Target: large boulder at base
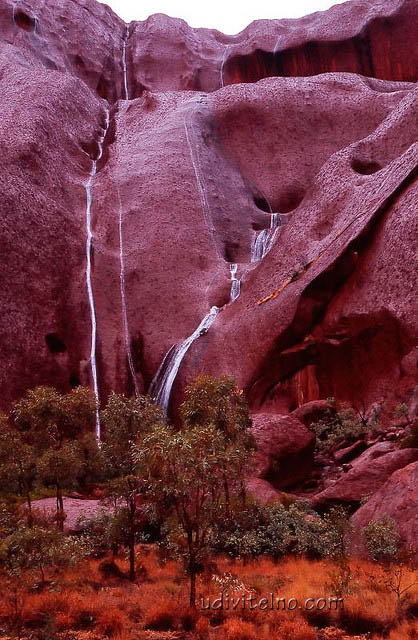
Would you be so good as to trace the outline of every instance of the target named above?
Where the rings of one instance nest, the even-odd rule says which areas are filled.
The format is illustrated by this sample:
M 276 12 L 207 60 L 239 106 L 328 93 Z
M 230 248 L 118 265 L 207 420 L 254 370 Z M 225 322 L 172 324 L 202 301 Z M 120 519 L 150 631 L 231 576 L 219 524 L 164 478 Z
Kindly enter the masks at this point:
M 302 422 L 306 427 L 325 418 L 331 412 L 335 412 L 331 404 L 326 400 L 315 400 L 303 404 L 291 413 L 292 415 Z
M 246 483 L 246 489 L 259 503 L 264 504 L 280 500 L 281 495 L 279 491 L 274 488 L 269 482 L 260 478 L 249 478 Z
M 366 452 L 358 459 L 349 472 L 343 475 L 333 484 L 315 496 L 312 501 L 313 506 L 318 509 L 325 509 L 336 504 L 342 503 L 347 505 L 358 506 L 361 501 L 377 491 L 394 471 L 401 469 L 418 460 L 418 449 L 398 449 L 374 458 L 371 453 Z
M 418 462 L 414 462 L 392 474 L 378 491 L 351 517 L 354 533 L 353 549 L 361 553 L 365 551 L 362 543 L 361 530 L 372 520 L 378 520 L 387 516 L 394 520 L 403 544 L 418 551 Z
M 273 486 L 278 488 L 292 486 L 304 479 L 310 472 L 313 466 L 315 437 L 295 416 L 279 416 L 272 414 L 258 414 L 253 417 L 253 432 L 257 445 L 258 450 L 255 456 L 256 475 L 269 481 Z

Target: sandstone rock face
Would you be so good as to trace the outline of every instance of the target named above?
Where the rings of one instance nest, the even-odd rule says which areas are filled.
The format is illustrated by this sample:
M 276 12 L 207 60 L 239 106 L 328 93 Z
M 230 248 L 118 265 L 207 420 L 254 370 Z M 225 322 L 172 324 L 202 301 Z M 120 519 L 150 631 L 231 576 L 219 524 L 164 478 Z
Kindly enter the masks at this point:
M 291 486 L 307 477 L 313 466 L 315 437 L 298 419 L 291 415 L 287 416 L 278 416 L 266 414 L 258 414 L 253 417 L 252 429 L 257 445 L 257 452 L 255 456 L 255 466 L 258 475 L 272 484 L 276 488 Z
M 349 471 L 338 479 L 335 483 L 314 497 L 312 503 L 315 508 L 324 509 L 339 503 L 358 506 L 362 499 L 368 498 L 381 488 L 382 484 L 390 477 L 393 472 L 403 468 L 418 460 L 418 449 L 400 449 L 375 457 L 366 452 L 360 457 Z
M 366 504 L 361 507 L 351 518 L 354 530 L 357 534 L 355 542 L 360 546 L 362 542 L 360 533 L 362 528 L 372 520 L 378 520 L 387 516 L 394 520 L 398 531 L 404 544 L 418 550 L 418 520 L 417 516 L 418 506 L 418 463 L 414 462 L 403 468 L 394 472 Z
M 1 406 L 5 409 L 30 386 L 52 383 L 64 391 L 79 384 L 97 384 L 101 402 L 110 390 L 147 393 L 158 370 L 174 362 L 168 396 L 174 412 L 186 383 L 200 373 L 233 375 L 249 397 L 251 409 L 259 414 L 283 415 L 307 403 L 332 396 L 368 407 L 377 401 L 389 406 L 407 395 L 417 382 L 416 214 L 418 147 L 417 33 L 418 9 L 415 0 L 356 0 L 299 20 L 257 21 L 235 37 L 204 29 L 190 29 L 184 22 L 159 15 L 127 26 L 104 5 L 91 0 L 3 0 L 0 5 L 0 199 L 2 211 L 0 235 L 2 285 L 0 291 Z M 190 337 L 213 306 L 220 309 L 211 328 L 200 331 L 178 359 L 165 358 L 170 349 Z M 269 252 L 256 262 L 255 245 L 274 223 Z M 231 274 L 234 268 L 242 286 L 239 297 L 231 302 Z M 91 189 L 90 221 L 88 214 L 88 183 Z

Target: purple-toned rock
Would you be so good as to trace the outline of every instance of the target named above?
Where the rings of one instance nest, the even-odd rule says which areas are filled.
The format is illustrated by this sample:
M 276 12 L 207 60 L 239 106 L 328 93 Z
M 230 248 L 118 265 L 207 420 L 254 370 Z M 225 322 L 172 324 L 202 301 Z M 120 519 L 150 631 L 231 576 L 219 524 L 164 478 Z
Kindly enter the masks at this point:
M 82 500 L 68 497 L 63 498 L 65 516 L 64 525 L 64 531 L 70 533 L 75 532 L 80 530 L 80 519 L 88 519 L 96 517 L 100 512 L 102 508 L 99 500 L 89 499 Z M 43 499 L 32 501 L 32 507 L 49 518 L 53 518 L 56 512 L 56 498 L 45 498 Z
M 337 451 L 333 452 L 333 457 L 338 464 L 346 463 L 351 461 L 355 458 L 359 456 L 367 447 L 366 443 L 363 440 L 359 440 L 351 445 L 342 449 L 338 449 Z
M 277 490 L 267 481 L 260 478 L 251 478 L 246 481 L 246 486 L 247 490 L 259 503 L 264 504 L 280 500 L 281 493 Z
M 368 451 L 353 464 L 351 469 L 323 491 L 316 495 L 312 500 L 312 505 L 317 509 L 322 510 L 334 505 L 342 503 L 347 505 L 358 506 L 362 500 L 376 493 L 394 471 L 401 469 L 418 460 L 418 449 L 398 449 L 379 456 L 366 455 Z
M 255 414 L 253 418 L 252 430 L 257 444 L 257 452 L 255 456 L 255 467 L 257 474 L 277 488 L 292 486 L 307 477 L 313 467 L 315 436 L 298 420 L 292 416 L 279 416 L 267 414 Z
M 364 554 L 363 540 L 360 533 L 362 528 L 372 520 L 379 520 L 385 517 L 391 518 L 395 523 L 402 542 L 407 547 L 411 547 L 418 552 L 418 462 L 414 462 L 392 474 L 374 495 L 352 516 L 351 520 L 355 537 L 352 547 Z

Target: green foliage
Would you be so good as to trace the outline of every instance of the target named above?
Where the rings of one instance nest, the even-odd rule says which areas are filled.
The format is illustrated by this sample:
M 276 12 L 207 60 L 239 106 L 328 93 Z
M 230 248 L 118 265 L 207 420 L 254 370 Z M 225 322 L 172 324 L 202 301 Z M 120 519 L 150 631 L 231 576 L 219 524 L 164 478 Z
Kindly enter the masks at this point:
M 0 414 L 0 482 L 2 486 L 6 487 L 9 493 L 24 493 L 29 499 L 29 507 L 30 505 L 30 499 L 29 494 L 33 484 L 36 474 L 36 457 L 34 449 L 23 440 L 22 433 L 8 423 L 6 416 Z
M 202 426 L 190 426 L 186 429 L 178 432 L 161 424 L 143 438 L 142 446 L 136 446 L 136 459 L 139 467 L 144 472 L 149 498 L 158 504 L 163 499 L 172 504 L 174 509 L 173 525 L 167 536 L 166 543 L 173 555 L 183 560 L 189 575 L 191 584 L 190 603 L 194 607 L 195 599 L 195 577 L 214 545 L 214 529 L 218 521 L 225 517 L 225 480 L 229 483 L 239 483 L 242 479 L 243 470 L 248 458 L 248 451 L 229 441 L 226 434 L 211 424 Z
M 28 391 L 25 396 L 14 405 L 11 415 L 16 425 L 26 436 L 27 441 L 41 451 L 58 446 L 66 439 L 74 439 L 82 433 L 93 428 L 95 418 L 96 402 L 94 395 L 90 390 L 79 387 L 66 394 L 61 394 L 51 387 L 41 386 Z
M 394 520 L 386 516 L 378 520 L 371 520 L 362 530 L 365 541 L 368 554 L 372 560 L 380 562 L 387 562 L 396 559 L 399 549 L 400 540 Z
M 156 426 L 163 423 L 163 418 L 160 410 L 152 402 L 150 398 L 143 396 L 128 398 L 113 392 L 109 397 L 106 407 L 101 413 L 101 419 L 105 435 L 102 450 L 106 465 L 106 470 L 108 477 L 120 477 L 126 475 L 131 475 L 135 473 L 137 464 L 133 456 L 133 446 L 146 434 Z
M 336 445 L 345 441 L 350 442 L 364 436 L 368 429 L 376 429 L 378 418 L 377 414 L 368 422 L 364 414 L 355 410 L 347 404 L 343 403 L 338 410 L 335 408 L 333 399 L 329 399 L 329 407 L 324 418 L 315 423 L 311 424 L 309 428 L 316 434 L 316 447 L 318 451 L 328 451 Z
M 222 376 L 218 378 L 214 378 L 207 376 L 200 376 L 185 389 L 185 400 L 181 406 L 181 417 L 184 430 L 198 426 L 203 427 L 213 427 L 223 433 L 228 440 L 236 440 L 240 433 L 246 433 L 251 425 L 251 420 L 248 405 L 244 394 L 237 388 L 234 379 L 228 376 Z
M 90 553 L 90 548 L 84 538 L 68 537 L 57 530 L 38 526 L 30 527 L 23 526 L 16 530 L 2 541 L 0 545 L 0 563 L 10 575 L 19 576 L 26 571 L 40 573 L 41 582 L 45 582 L 45 571 L 47 567 L 63 567 L 80 559 Z
M 83 467 L 83 462 L 80 456 L 80 450 L 78 443 L 69 441 L 64 443 L 60 448 L 56 449 L 52 448 L 44 452 L 38 461 L 38 478 L 47 485 L 57 485 L 63 488 L 70 488 L 75 486 L 77 482 L 77 478 L 81 475 Z

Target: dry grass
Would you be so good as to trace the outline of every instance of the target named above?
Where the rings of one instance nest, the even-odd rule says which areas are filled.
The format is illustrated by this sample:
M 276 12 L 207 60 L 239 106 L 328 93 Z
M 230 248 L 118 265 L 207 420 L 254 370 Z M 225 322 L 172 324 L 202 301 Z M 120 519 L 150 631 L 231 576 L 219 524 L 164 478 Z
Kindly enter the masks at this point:
M 34 639 L 39 631 L 48 624 L 58 632 L 72 631 L 80 639 L 84 634 L 121 640 L 131 640 L 174 637 L 185 632 L 190 640 L 267 640 L 274 638 L 282 640 L 316 640 L 323 637 L 361 637 L 368 632 L 374 633 L 373 640 L 418 640 L 418 621 L 405 615 L 416 609 L 418 601 L 418 585 L 411 590 L 403 616 L 399 612 L 395 596 L 387 591 L 381 580 L 382 574 L 378 567 L 370 563 L 357 561 L 352 563 L 354 578 L 351 584 L 351 593 L 346 597 L 344 611 L 327 610 L 310 612 L 300 609 L 293 611 L 263 611 L 240 607 L 235 610 L 200 610 L 200 597 L 213 599 L 219 596 L 220 589 L 234 597 L 242 596 L 242 590 L 253 595 L 258 599 L 271 593 L 276 597 L 295 598 L 302 604 L 308 598 L 328 598 L 331 594 L 327 586 L 332 565 L 328 562 L 289 557 L 276 564 L 265 558 L 245 565 L 222 558 L 217 559 L 216 575 L 225 580 L 226 587 L 222 587 L 208 574 L 200 579 L 198 585 L 198 611 L 188 609 L 188 586 L 181 567 L 173 562 L 161 563 L 155 552 L 141 547 L 138 559 L 142 577 L 134 584 L 123 578 L 104 578 L 100 571 L 101 560 L 88 560 L 66 571 L 58 585 L 39 593 L 21 590 L 19 604 L 20 621 Z M 0 598 L 0 623 L 4 626 L 12 620 L 11 605 L 7 598 Z M 345 634 L 328 636 L 325 627 L 345 629 Z M 122 573 L 127 571 L 126 560 L 118 557 L 117 563 Z M 5 586 L 0 582 L 0 587 L 5 594 Z

